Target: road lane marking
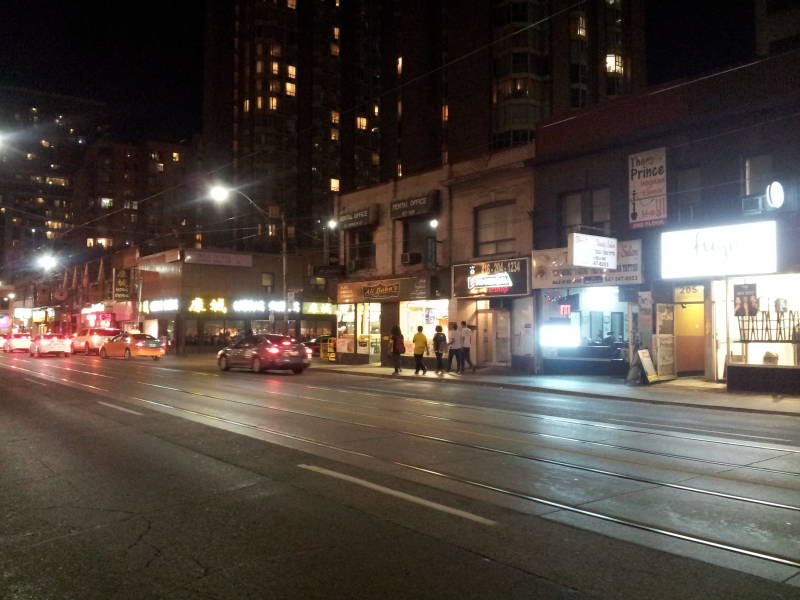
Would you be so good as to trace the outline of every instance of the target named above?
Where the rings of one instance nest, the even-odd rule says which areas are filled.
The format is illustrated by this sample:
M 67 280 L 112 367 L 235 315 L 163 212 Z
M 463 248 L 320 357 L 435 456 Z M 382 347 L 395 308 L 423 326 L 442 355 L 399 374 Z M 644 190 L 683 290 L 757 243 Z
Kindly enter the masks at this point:
M 474 514 L 428 500 L 403 492 L 335 471 L 313 465 L 299 464 L 297 466 L 300 468 L 345 481 L 382 493 L 413 503 L 479 523 L 484 525 L 491 526 L 497 525 L 497 522 Z
M 101 401 L 97 401 L 98 404 L 121 411 L 140 416 L 144 416 L 142 413 L 129 409 L 112 404 Z
M 47 386 L 47 384 L 43 382 L 41 382 L 31 378 L 25 378 L 26 381 L 42 386 Z

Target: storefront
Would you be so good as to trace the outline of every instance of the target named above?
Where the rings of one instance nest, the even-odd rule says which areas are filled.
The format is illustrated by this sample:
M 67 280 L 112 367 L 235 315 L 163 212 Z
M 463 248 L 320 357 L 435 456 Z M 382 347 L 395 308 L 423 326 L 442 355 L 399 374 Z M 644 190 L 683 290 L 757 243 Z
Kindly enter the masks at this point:
M 412 277 L 407 278 L 338 283 L 337 291 L 337 339 L 336 343 L 337 361 L 349 364 L 380 362 L 388 365 L 387 342 L 392 326 L 400 326 L 406 339 L 407 354 L 411 352 L 411 335 L 405 330 L 411 328 L 415 333 L 417 324 L 425 326 L 425 319 L 442 319 L 433 315 L 441 315 L 442 301 L 446 304 L 447 300 L 430 300 L 430 277 Z M 434 307 L 438 307 L 438 312 L 432 312 Z
M 306 340 L 322 336 L 333 336 L 336 328 L 337 319 L 336 312 L 336 304 L 328 302 L 303 302 L 300 323 L 300 338 Z
M 724 226 L 666 232 L 661 235 L 661 271 L 663 292 L 655 296 L 655 318 L 654 353 L 659 374 L 675 375 L 700 374 L 713 381 L 728 381 L 730 387 L 776 391 L 787 379 L 800 377 L 798 350 L 800 343 L 800 273 L 781 273 L 778 238 L 778 224 L 772 220 Z M 665 296 L 672 292 L 672 302 Z
M 538 369 L 545 373 L 608 374 L 624 375 L 627 371 L 632 349 L 632 341 L 637 339 L 639 332 L 640 286 L 643 282 L 641 240 L 621 241 L 615 243 L 614 262 L 606 265 L 615 268 L 600 269 L 573 264 L 581 261 L 575 254 L 571 258 L 567 247 L 533 251 L 533 287 L 536 291 L 539 353 Z M 582 261 L 587 264 L 598 264 L 591 261 Z M 647 301 L 645 293 L 641 301 Z
M 452 289 L 456 304 L 457 318 L 451 320 L 456 322 L 465 321 L 475 332 L 472 359 L 476 364 L 505 366 L 527 371 L 533 370 L 533 306 L 530 294 L 530 259 L 525 257 L 456 265 L 452 266 Z

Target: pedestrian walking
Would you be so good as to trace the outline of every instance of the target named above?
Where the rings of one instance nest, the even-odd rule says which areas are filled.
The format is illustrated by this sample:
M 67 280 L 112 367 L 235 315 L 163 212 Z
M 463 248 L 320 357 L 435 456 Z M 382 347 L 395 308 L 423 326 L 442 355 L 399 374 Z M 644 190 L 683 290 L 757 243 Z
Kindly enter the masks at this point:
M 396 324 L 391 330 L 390 345 L 390 354 L 394 368 L 393 374 L 397 374 L 401 371 L 400 367 L 402 354 L 405 352 L 405 347 L 404 338 L 400 329 Z
M 471 361 L 470 352 L 472 344 L 472 330 L 467 325 L 465 321 L 461 321 L 461 328 L 459 331 L 460 335 L 461 333 L 462 359 L 461 371 L 463 371 L 467 362 L 471 368 L 474 373 L 476 368 Z
M 462 369 L 461 344 L 461 336 L 458 330 L 457 324 L 455 322 L 450 325 L 450 341 L 448 357 L 448 373 L 452 368 L 452 362 L 455 358 L 456 364 L 456 372 L 460 373 Z
M 423 354 L 429 354 L 428 342 L 427 338 L 423 332 L 423 327 L 418 325 L 417 332 L 413 339 L 414 348 L 415 370 L 415 374 L 418 374 L 421 369 L 424 375 L 428 371 L 423 362 Z
M 447 350 L 447 336 L 443 333 L 442 326 L 436 326 L 435 330 L 436 332 L 433 337 L 433 348 L 436 359 L 436 373 L 439 374 L 443 373 L 443 361 L 442 359 L 443 355 Z

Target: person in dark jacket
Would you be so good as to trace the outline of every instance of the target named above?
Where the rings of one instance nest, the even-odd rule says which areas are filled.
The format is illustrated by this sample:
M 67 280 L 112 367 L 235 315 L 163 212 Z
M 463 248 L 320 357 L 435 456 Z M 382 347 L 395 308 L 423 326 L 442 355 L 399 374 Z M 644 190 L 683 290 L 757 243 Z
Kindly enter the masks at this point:
M 436 374 L 442 374 L 444 370 L 443 367 L 442 358 L 443 354 L 447 352 L 447 337 L 443 332 L 442 326 L 436 326 L 435 330 L 436 332 L 433 337 L 433 347 L 436 358 Z
M 401 361 L 401 357 L 405 350 L 404 338 L 398 325 L 394 325 L 391 330 L 390 345 L 390 354 L 394 368 L 393 374 L 397 374 L 401 371 L 400 367 Z

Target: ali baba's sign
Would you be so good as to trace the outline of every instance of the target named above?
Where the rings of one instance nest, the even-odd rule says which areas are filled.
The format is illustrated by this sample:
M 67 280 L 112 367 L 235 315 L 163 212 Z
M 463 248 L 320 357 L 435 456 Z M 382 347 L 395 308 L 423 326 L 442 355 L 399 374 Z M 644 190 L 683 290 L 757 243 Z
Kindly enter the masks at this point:
M 428 298 L 430 291 L 429 278 L 425 277 L 408 278 L 339 283 L 337 289 L 337 303 L 371 302 L 405 300 L 419 300 Z
M 486 262 L 456 265 L 452 266 L 452 282 L 453 296 L 458 297 L 515 296 L 529 294 L 529 259 L 525 257 Z

